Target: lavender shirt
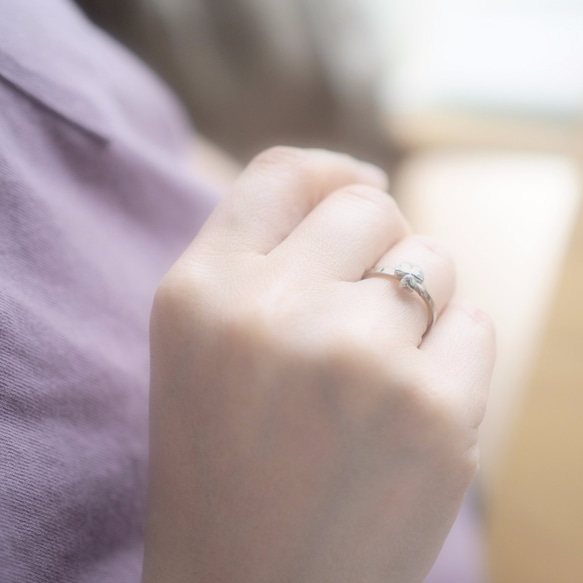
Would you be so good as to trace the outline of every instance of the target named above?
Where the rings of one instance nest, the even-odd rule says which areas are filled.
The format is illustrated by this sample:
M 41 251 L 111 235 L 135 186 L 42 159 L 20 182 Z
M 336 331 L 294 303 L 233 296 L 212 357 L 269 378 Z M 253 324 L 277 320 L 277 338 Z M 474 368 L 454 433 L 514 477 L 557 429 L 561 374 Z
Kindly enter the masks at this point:
M 184 154 L 191 130 L 178 104 L 161 82 L 135 58 L 92 25 L 66 0 L 0 0 L 0 583 L 136 583 L 140 581 L 146 482 L 148 386 L 148 324 L 150 304 L 158 282 L 210 213 L 217 197 L 190 173 Z M 452 557 L 445 552 L 431 577 L 431 582 L 472 583 L 475 579 L 474 525 L 464 513 L 451 540 Z

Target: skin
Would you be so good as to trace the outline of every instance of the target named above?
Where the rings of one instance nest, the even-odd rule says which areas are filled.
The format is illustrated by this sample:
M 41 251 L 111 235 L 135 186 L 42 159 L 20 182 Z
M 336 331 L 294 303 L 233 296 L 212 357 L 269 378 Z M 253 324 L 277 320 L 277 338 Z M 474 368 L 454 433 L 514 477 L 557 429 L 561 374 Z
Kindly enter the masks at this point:
M 144 583 L 241 582 L 268 583 L 421 582 L 433 564 L 478 468 L 478 428 L 484 415 L 495 350 L 492 323 L 482 311 L 468 303 L 452 303 L 455 270 L 447 252 L 435 241 L 413 235 L 394 200 L 386 193 L 386 177 L 377 169 L 345 156 L 324 151 L 275 148 L 255 158 L 160 285 L 153 307 L 151 325 L 151 473 Z M 403 260 L 422 266 L 440 315 L 425 338 L 426 311 L 419 298 L 380 278 L 361 279 L 371 266 L 394 266 Z

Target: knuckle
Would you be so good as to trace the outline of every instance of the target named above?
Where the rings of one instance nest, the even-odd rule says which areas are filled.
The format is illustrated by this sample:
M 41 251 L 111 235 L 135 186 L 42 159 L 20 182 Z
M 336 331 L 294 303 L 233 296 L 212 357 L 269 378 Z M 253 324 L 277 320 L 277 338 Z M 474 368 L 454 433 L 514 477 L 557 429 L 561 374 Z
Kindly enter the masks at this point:
M 462 494 L 465 492 L 478 473 L 480 468 L 480 452 L 479 447 L 476 443 L 456 457 L 456 463 L 457 473 L 451 473 L 458 478 L 454 483 Z
M 452 444 L 458 443 L 464 426 L 460 407 L 442 391 L 438 387 L 431 385 L 414 375 L 403 375 L 400 381 L 396 386 L 396 408 L 398 416 L 407 427 L 412 440 L 411 444 L 417 450 L 430 453 L 434 457 L 440 457 L 449 453 Z
M 470 302 L 464 301 L 454 301 L 448 307 L 449 310 L 453 310 L 459 313 L 462 317 L 461 322 L 466 321 L 467 325 L 465 328 L 467 333 L 477 342 L 488 351 L 483 354 L 488 354 L 491 359 L 495 359 L 497 349 L 496 326 L 492 317 L 480 307 Z
M 353 156 L 347 153 L 321 149 L 315 151 L 322 161 L 338 168 L 342 168 L 346 170 L 352 170 L 356 172 L 362 168 L 363 164 L 362 162 Z
M 175 317 L 179 319 L 184 319 L 186 314 L 193 310 L 210 314 L 210 308 L 216 295 L 215 287 L 212 281 L 204 275 L 204 270 L 188 269 L 178 263 L 165 275 L 156 290 L 153 301 L 153 310 L 156 314 L 161 313 L 168 317 Z
M 464 464 L 462 466 L 466 473 L 467 477 L 471 482 L 476 475 L 480 469 L 480 450 L 478 444 L 476 443 L 468 449 L 463 457 Z
M 356 168 L 361 166 L 362 162 L 353 156 L 347 153 L 321 148 L 310 148 L 303 151 L 315 160 L 321 163 L 329 165 L 334 165 L 338 167 Z
M 164 276 L 155 293 L 153 303 L 154 312 L 162 312 L 166 314 L 178 311 L 187 303 L 194 293 L 195 286 L 191 280 L 173 269 Z
M 400 386 L 401 391 L 400 398 L 403 409 L 410 421 L 415 423 L 415 426 L 426 428 L 431 430 L 437 425 L 447 424 L 450 413 L 445 403 L 427 389 L 426 385 L 413 378 L 409 378 L 401 381 Z
M 447 488 L 445 491 L 451 499 L 458 500 L 464 496 L 478 473 L 480 468 L 480 455 L 478 443 L 474 443 L 469 447 L 465 449 L 461 448 L 450 448 L 446 455 L 436 460 L 443 473 L 447 475 Z
M 412 439 L 409 445 L 415 450 L 423 453 L 450 470 L 453 484 L 457 483 L 461 489 L 467 488 L 479 469 L 478 427 L 468 425 L 463 408 L 455 397 L 443 389 L 439 384 L 414 380 L 403 387 L 402 396 L 403 405 L 400 414 L 411 430 Z
M 351 180 L 355 184 L 366 184 L 375 186 L 383 191 L 386 196 L 386 191 L 389 185 L 389 177 L 383 169 L 374 164 L 366 162 L 346 153 L 320 149 L 308 150 L 311 153 L 310 160 L 316 166 L 321 167 L 326 167 L 338 177 L 345 177 L 345 184 L 349 184 Z
M 263 151 L 256 156 L 251 163 L 252 167 L 276 168 L 281 167 L 296 167 L 304 163 L 307 155 L 306 151 L 299 148 L 288 146 L 275 146 Z
M 477 325 L 493 335 L 495 332 L 495 327 L 493 319 L 490 315 L 479 306 L 470 302 L 463 301 L 465 302 L 458 302 L 454 307 L 464 313 Z
M 180 321 L 181 315 L 186 297 L 189 292 L 181 278 L 177 277 L 171 270 L 163 279 L 155 292 L 152 305 L 150 320 L 150 325 L 151 333 L 155 330 L 164 329 L 166 325 L 172 326 L 174 322 Z
M 350 184 L 337 191 L 337 196 L 343 198 L 347 199 L 351 202 L 360 205 L 364 204 L 372 207 L 375 213 L 381 212 L 384 214 L 400 214 L 400 211 L 394 198 L 389 194 L 377 188 L 363 184 Z
M 177 276 L 173 270 L 172 270 L 166 274 L 160 283 L 155 293 L 154 300 L 154 305 L 160 307 L 164 307 L 172 305 L 178 302 L 182 296 L 183 297 L 186 292 L 184 278 Z
M 433 254 L 437 256 L 452 267 L 454 263 L 452 254 L 448 247 L 440 241 L 432 237 L 420 235 L 413 235 L 413 240 Z

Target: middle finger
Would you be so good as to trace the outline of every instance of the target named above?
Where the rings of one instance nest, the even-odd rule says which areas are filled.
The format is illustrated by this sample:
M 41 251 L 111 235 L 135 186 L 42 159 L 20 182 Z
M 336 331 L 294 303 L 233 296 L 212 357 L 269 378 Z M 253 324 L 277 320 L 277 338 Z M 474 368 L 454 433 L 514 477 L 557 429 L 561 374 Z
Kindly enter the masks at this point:
M 366 270 L 373 266 L 386 250 L 409 233 L 409 228 L 394 199 L 384 191 L 368 186 L 356 184 L 335 191 L 318 204 L 298 226 L 268 255 L 276 262 L 295 267 L 310 278 L 327 278 L 344 281 L 359 281 Z

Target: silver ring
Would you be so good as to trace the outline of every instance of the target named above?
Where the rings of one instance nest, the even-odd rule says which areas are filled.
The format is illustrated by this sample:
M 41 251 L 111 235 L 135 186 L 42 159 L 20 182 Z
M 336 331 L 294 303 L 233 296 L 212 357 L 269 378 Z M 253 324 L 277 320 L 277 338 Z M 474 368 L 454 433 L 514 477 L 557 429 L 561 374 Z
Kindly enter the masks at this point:
M 423 272 L 420 267 L 411 265 L 407 263 L 401 263 L 393 272 L 385 267 L 376 268 L 369 270 L 364 274 L 363 278 L 376 277 L 383 277 L 400 282 L 400 286 L 404 289 L 410 292 L 415 292 L 423 301 L 427 310 L 427 326 L 424 335 L 430 330 L 435 320 L 435 305 L 434 301 L 424 286 L 423 283 L 425 279 Z

